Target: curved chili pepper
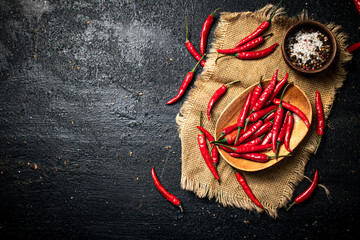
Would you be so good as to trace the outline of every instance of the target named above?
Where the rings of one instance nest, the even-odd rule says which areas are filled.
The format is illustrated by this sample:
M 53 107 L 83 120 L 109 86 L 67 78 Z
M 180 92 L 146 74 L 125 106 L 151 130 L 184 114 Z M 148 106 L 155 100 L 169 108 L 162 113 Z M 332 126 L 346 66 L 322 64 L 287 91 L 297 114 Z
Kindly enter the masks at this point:
M 273 112 L 272 112 L 264 119 L 264 123 L 265 123 L 269 122 L 273 120 L 275 115 L 275 111 Z
M 233 150 L 227 147 L 218 145 L 218 147 L 229 153 L 235 152 Z
M 264 121 L 260 120 L 258 121 L 251 127 L 236 141 L 234 145 L 237 146 L 241 143 L 243 142 L 253 135 L 256 131 L 260 129 L 260 128 L 263 124 L 263 122 Z
M 273 123 L 271 122 L 266 122 L 268 123 L 264 123 L 248 140 L 249 141 L 256 139 L 261 136 L 268 132 L 271 128 Z
M 291 151 L 289 144 L 290 146 L 290 139 L 292 128 L 293 128 L 294 120 L 292 113 L 289 111 L 288 110 L 289 115 L 286 127 L 285 137 L 284 141 L 284 145 L 287 151 L 292 152 L 292 149 Z
M 196 68 L 201 61 L 205 56 L 204 54 L 199 61 L 197 63 L 193 69 L 189 72 L 187 74 L 184 79 L 176 96 L 167 102 L 166 104 L 172 104 L 179 100 L 181 96 L 182 96 L 189 85 L 194 75 L 194 72 Z
M 226 91 L 229 86 L 230 85 L 241 81 L 242 80 L 238 80 L 222 85 L 219 89 L 218 88 L 210 99 L 209 104 L 208 102 L 207 112 L 208 120 L 210 120 L 210 113 L 212 108 L 215 103 Z
M 245 121 L 246 117 L 248 114 L 250 107 L 250 102 L 252 97 L 252 93 L 250 92 L 241 111 L 239 115 L 237 120 L 238 128 L 238 133 L 235 140 L 236 143 L 239 137 L 240 131 L 244 126 Z
M 287 82 L 288 77 L 288 73 L 286 73 L 283 79 L 278 83 L 276 85 L 274 90 L 265 104 L 265 106 L 266 106 L 270 105 L 272 101 L 281 91 L 286 84 Z
M 235 131 L 238 127 L 237 123 L 234 124 L 223 129 L 219 137 L 216 141 L 220 141 L 218 140 L 220 139 L 227 135 L 228 134 L 229 134 Z
M 348 47 L 347 50 L 350 54 L 351 53 L 360 48 L 360 42 L 356 43 Z M 359 4 L 360 4 L 360 0 L 359 0 Z
M 236 129 L 227 134 L 223 137 L 223 139 L 212 142 L 210 143 L 217 143 L 232 144 L 234 143 L 237 136 L 237 135 L 242 136 L 245 132 L 245 130 L 243 129 L 241 129 L 239 134 L 238 135 L 238 130 L 235 128 Z M 223 129 L 225 130 L 229 128 L 231 128 L 235 125 L 231 125 L 230 127 Z M 250 127 L 253 126 L 253 123 L 251 123 Z
M 283 120 L 284 110 L 283 106 L 282 105 L 282 99 L 285 92 L 289 84 L 284 88 L 280 99 L 280 103 L 276 111 L 275 117 L 274 118 L 274 122 L 272 130 L 272 149 L 275 154 L 276 154 L 277 145 L 276 142 L 281 126 Z
M 216 164 L 218 163 L 218 158 L 219 160 L 218 153 L 218 149 L 216 147 L 212 147 L 215 145 L 213 144 L 211 144 L 212 152 L 211 156 L 212 158 L 213 163 Z M 206 137 L 209 141 L 209 142 L 214 141 L 215 141 L 214 137 L 204 128 L 201 126 L 197 126 L 197 127 Z
M 238 42 L 235 46 L 235 48 L 240 46 L 253 39 L 262 34 L 270 25 L 271 20 L 275 13 L 279 7 L 282 1 L 282 0 L 278 4 L 275 9 L 271 14 L 269 19 L 265 21 L 252 33 L 243 39 Z
M 270 149 L 272 145 L 271 144 L 261 145 L 260 145 L 242 146 L 242 145 L 235 147 L 228 146 L 220 143 L 214 143 L 217 145 L 223 146 L 228 148 L 232 150 L 237 153 L 246 153 L 259 152 L 264 151 Z
M 278 69 L 277 69 L 274 74 L 271 81 L 270 82 L 262 93 L 252 109 L 252 112 L 255 112 L 260 110 L 265 104 L 267 100 L 268 100 L 274 89 L 276 84 L 278 73 Z
M 254 138 L 255 139 L 252 139 L 249 141 L 241 145 L 245 147 L 246 146 L 251 146 L 260 145 L 262 143 L 264 136 L 263 134 L 262 136 Z
M 209 169 L 213 175 L 218 181 L 220 180 L 217 172 L 215 167 L 212 162 L 212 160 L 209 153 L 206 143 L 205 135 L 203 134 L 198 134 L 198 142 L 201 154 L 207 165 Z
M 249 122 L 254 122 L 264 117 L 264 115 L 266 119 L 270 114 L 274 112 L 277 107 L 278 106 L 273 105 L 263 109 L 262 109 L 258 111 L 251 113 L 246 119 L 245 128 L 244 126 L 245 130 L 247 125 Z
M 324 118 L 323 107 L 320 94 L 318 90 L 316 90 L 316 107 L 317 125 L 317 134 L 319 138 L 318 144 L 317 145 L 314 153 L 315 155 L 317 151 L 319 146 L 322 139 L 324 128 L 324 123 L 325 125 Z
M 277 42 L 269 47 L 262 50 L 256 51 L 249 51 L 237 53 L 235 55 L 238 59 L 247 60 L 252 60 L 262 58 L 267 56 L 271 54 L 276 48 L 279 44 Z
M 284 121 L 279 132 L 276 142 L 276 152 L 275 156 L 278 156 L 278 154 L 280 146 L 284 141 L 285 136 L 286 132 L 287 125 L 289 114 L 290 113 L 288 110 L 284 118 Z
M 213 18 L 215 14 L 221 8 L 219 8 L 217 9 L 209 15 L 203 24 L 201 32 L 200 45 L 200 51 L 201 55 L 204 55 L 205 52 L 208 35 L 210 31 L 211 27 L 213 23 Z
M 265 145 L 270 143 L 271 141 L 271 139 L 272 131 L 271 131 L 265 136 L 263 142 L 259 145 Z
M 261 85 L 262 80 L 262 76 L 261 75 L 259 83 L 256 85 L 253 91 L 252 100 L 251 98 L 250 109 L 252 110 L 255 105 L 255 104 L 259 98 L 262 92 L 262 83 Z
M 282 104 L 284 108 L 291 111 L 299 116 L 307 127 L 308 129 L 310 126 L 310 124 L 306 116 L 300 109 L 293 105 L 284 101 L 282 101 Z M 280 100 L 276 98 L 273 101 L 273 102 L 275 105 L 279 105 L 280 104 Z
M 240 172 L 233 168 L 235 175 L 237 179 L 244 191 L 253 202 L 259 207 L 263 209 L 263 207 L 259 201 L 255 196 L 250 188 L 246 182 L 245 178 L 244 177 Z
M 269 156 L 265 154 L 259 153 L 246 153 L 242 154 L 236 153 L 229 153 L 230 156 L 237 158 L 241 158 L 258 162 L 264 163 L 274 158 L 276 157 L 274 156 Z M 277 156 L 280 157 L 286 157 L 290 155 L 280 155 L 282 156 Z
M 294 202 L 291 203 L 289 207 L 288 207 L 286 211 L 288 211 L 293 205 L 298 204 L 303 202 L 310 197 L 313 192 L 315 189 L 318 183 L 318 170 L 316 170 L 313 180 L 310 186 L 301 194 L 296 198 L 295 198 Z
M 262 44 L 266 38 L 272 36 L 273 34 L 272 33 L 262 36 L 260 36 L 239 47 L 230 49 L 217 49 L 217 53 L 218 52 L 222 54 L 234 54 L 249 50 L 250 50 Z
M 193 57 L 198 61 L 201 59 L 201 56 L 190 41 L 189 42 L 188 35 L 188 25 L 187 18 L 185 19 L 186 21 L 186 36 L 185 45 L 188 50 Z M 200 63 L 203 68 L 205 65 L 205 60 L 200 60 L 202 61 Z
M 174 195 L 170 193 L 163 187 L 158 178 L 155 172 L 155 167 L 153 166 L 151 171 L 151 175 L 154 183 L 157 188 L 162 195 L 170 202 L 174 205 L 180 208 L 180 211 L 183 212 L 183 208 L 181 203 L 179 199 L 174 196 Z

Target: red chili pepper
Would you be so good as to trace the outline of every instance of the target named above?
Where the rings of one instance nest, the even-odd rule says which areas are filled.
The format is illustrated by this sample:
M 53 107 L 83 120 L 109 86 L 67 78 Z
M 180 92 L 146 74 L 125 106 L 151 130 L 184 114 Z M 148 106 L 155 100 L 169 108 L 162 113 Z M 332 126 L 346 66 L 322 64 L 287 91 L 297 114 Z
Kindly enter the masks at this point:
M 188 26 L 187 17 L 186 20 L 186 38 L 185 43 L 186 47 L 192 56 L 198 61 L 201 59 L 201 56 L 190 41 L 189 42 L 188 35 Z M 202 59 L 200 63 L 203 68 L 205 65 L 205 61 L 203 60 Z
M 360 15 L 360 0 L 353 0 L 353 2 L 354 2 L 359 13 Z
M 218 163 L 218 149 L 216 147 L 212 147 L 215 145 L 213 144 L 211 144 L 212 152 L 211 156 L 212 158 L 213 163 L 216 164 Z M 215 141 L 214 137 L 204 128 L 201 126 L 197 126 L 198 129 L 205 135 L 209 142 L 214 141 Z
M 277 83 L 273 92 L 270 96 L 266 103 L 265 102 L 265 106 L 266 106 L 270 105 L 272 101 L 281 91 L 286 84 L 287 82 L 288 77 L 288 73 L 286 73 L 283 79 L 278 83 Z
M 235 169 L 234 168 L 235 175 L 238 181 L 242 187 L 244 191 L 253 202 L 259 207 L 263 209 L 263 207 L 259 201 L 255 196 L 250 188 L 246 182 L 246 181 L 243 175 Z
M 284 141 L 287 125 L 289 114 L 290 113 L 288 110 L 285 116 L 284 120 L 278 135 L 276 142 L 276 152 L 275 156 L 278 156 L 278 153 L 280 146 Z
M 219 89 L 218 88 L 210 99 L 209 104 L 208 102 L 207 112 L 208 120 L 210 120 L 210 113 L 212 108 L 215 103 L 226 91 L 229 86 L 230 85 L 241 81 L 242 80 L 238 80 L 222 85 Z
M 325 125 L 324 118 L 323 107 L 320 94 L 318 90 L 316 90 L 316 107 L 317 125 L 317 134 L 319 138 L 319 140 L 315 151 L 314 153 L 315 155 L 317 151 L 319 146 L 322 139 L 324 128 L 324 123 Z
M 250 50 L 262 44 L 266 38 L 272 36 L 273 34 L 271 33 L 266 35 L 258 37 L 239 47 L 231 49 L 217 49 L 217 53 L 218 52 L 222 54 L 234 54 Z
M 210 31 L 211 27 L 213 23 L 213 18 L 215 14 L 221 8 L 219 8 L 217 9 L 209 15 L 203 24 L 201 32 L 200 45 L 200 51 L 201 55 L 204 55 L 205 53 L 206 46 L 208 35 Z
M 180 211 L 183 212 L 183 208 L 179 199 L 177 198 L 172 194 L 167 191 L 162 185 L 157 177 L 156 173 L 155 172 L 155 168 L 153 165 L 151 172 L 152 178 L 155 185 L 161 194 L 170 202 L 174 205 L 180 208 Z
M 356 43 L 348 47 L 347 50 L 350 54 L 351 53 L 360 48 L 360 42 Z M 360 0 L 359 3 L 360 5 Z
M 239 59 L 246 60 L 252 60 L 262 58 L 267 56 L 271 54 L 276 48 L 279 44 L 277 42 L 269 47 L 262 50 L 256 51 L 251 51 L 241 52 L 233 55 Z M 232 55 L 228 55 L 226 56 L 230 56 Z
M 318 170 L 316 170 L 313 180 L 310 186 L 301 194 L 296 198 L 295 198 L 294 202 L 291 203 L 289 207 L 288 207 L 286 211 L 288 211 L 293 205 L 301 203 L 308 199 L 311 195 L 315 189 L 318 183 Z
M 249 94 L 241 111 L 239 115 L 237 120 L 238 128 L 238 133 L 235 140 L 236 143 L 238 139 L 240 134 L 240 130 L 244 127 L 245 120 L 247 115 L 248 115 L 250 108 L 250 102 L 252 97 L 252 93 L 249 93 Z
M 243 142 L 253 135 L 256 131 L 260 129 L 260 128 L 263 124 L 263 122 L 264 121 L 260 120 L 258 121 L 251 127 L 236 141 L 234 145 L 237 146 L 241 143 Z
M 183 81 L 182 85 L 181 85 L 179 90 L 176 96 L 167 102 L 166 104 L 172 104 L 179 100 L 181 96 L 182 96 L 189 85 L 194 75 L 194 72 L 196 68 L 200 62 L 205 56 L 204 54 L 202 57 L 197 63 L 193 69 L 189 72 L 188 72 Z
M 288 110 L 289 115 L 286 127 L 285 137 L 284 141 L 284 145 L 287 151 L 292 152 L 292 150 L 291 150 L 289 145 L 290 143 L 290 139 L 292 128 L 293 128 L 294 120 L 292 113 L 289 111 Z
M 271 143 L 271 139 L 272 131 L 270 131 L 264 138 L 263 143 L 262 141 L 261 145 L 265 145 Z
M 259 152 L 264 151 L 270 149 L 272 145 L 271 144 L 261 145 L 260 145 L 242 146 L 242 145 L 235 147 L 228 146 L 220 143 L 214 143 L 217 145 L 223 146 L 233 150 L 234 152 L 239 153 L 246 153 Z
M 238 130 L 236 128 L 233 130 L 232 130 L 235 125 L 231 125 L 230 127 L 224 129 L 223 131 L 227 129 L 229 129 L 233 131 L 225 135 L 223 139 L 219 140 L 212 142 L 213 143 L 217 143 L 232 144 L 234 143 L 237 136 L 237 135 L 241 136 L 245 133 L 244 129 L 241 129 L 240 133 L 238 135 Z M 248 125 L 250 126 L 249 127 L 253 126 L 253 123 L 252 123 Z M 220 137 L 218 138 L 220 139 Z
M 262 143 L 264 136 L 263 134 L 262 136 L 255 138 L 241 145 L 242 146 L 251 146 L 260 145 Z
M 268 123 L 264 123 L 248 140 L 249 141 L 255 139 L 256 139 L 266 133 L 271 129 L 273 123 L 271 122 L 266 122 Z
M 250 109 L 254 109 L 252 108 L 254 107 L 262 92 L 262 87 L 261 83 L 262 79 L 262 75 L 260 78 L 260 82 L 256 85 L 253 91 L 253 93 L 250 105 Z
M 309 122 L 305 114 L 299 109 L 295 106 L 291 104 L 284 101 L 283 100 L 282 104 L 284 108 L 291 111 L 299 116 L 307 127 L 308 129 L 310 126 Z M 275 105 L 279 105 L 280 104 L 280 100 L 276 98 L 273 101 L 273 102 Z
M 227 147 L 218 145 L 218 147 L 229 153 L 234 152 L 233 150 Z
M 259 153 L 246 153 L 242 154 L 236 153 L 229 153 L 230 156 L 237 158 L 241 158 L 258 162 L 264 163 L 274 158 L 276 157 L 274 156 L 269 156 L 265 154 Z M 290 155 L 283 155 L 281 156 L 277 156 L 280 157 L 286 157 Z
M 198 134 L 198 142 L 201 154 L 207 165 L 209 169 L 215 178 L 219 181 L 219 177 L 215 167 L 212 162 L 212 160 L 209 153 L 206 143 L 205 135 L 203 134 Z
M 273 120 L 275 115 L 275 111 L 273 112 L 272 112 L 264 119 L 264 123 L 265 123 L 269 122 Z
M 276 84 L 278 74 L 278 70 L 276 70 L 272 78 L 272 79 L 268 85 L 262 93 L 252 109 L 252 112 L 255 112 L 260 110 L 265 104 L 267 100 L 268 100 L 274 89 Z
M 252 33 L 240 41 L 234 46 L 237 47 L 238 47 L 255 38 L 262 34 L 270 25 L 271 20 L 275 13 L 279 7 L 282 1 L 282 0 L 278 4 L 275 9 L 271 14 L 269 19 L 265 21 Z
M 263 109 L 262 109 L 258 111 L 252 113 L 247 117 L 245 125 L 245 130 L 247 125 L 250 122 L 254 122 L 264 117 L 264 115 L 266 119 L 270 114 L 272 114 L 274 112 L 277 107 L 278 106 L 273 105 Z
M 274 122 L 272 130 L 272 149 L 275 154 L 276 154 L 276 142 L 281 126 L 283 120 L 284 110 L 283 106 L 282 105 L 282 99 L 285 92 L 289 84 L 288 84 L 283 91 L 280 99 L 280 103 L 276 111 L 275 117 L 274 118 Z
M 218 140 L 220 139 L 227 135 L 228 134 L 232 133 L 233 132 L 237 129 L 238 126 L 236 122 L 235 124 L 234 124 L 223 129 L 219 137 L 216 141 L 220 141 Z

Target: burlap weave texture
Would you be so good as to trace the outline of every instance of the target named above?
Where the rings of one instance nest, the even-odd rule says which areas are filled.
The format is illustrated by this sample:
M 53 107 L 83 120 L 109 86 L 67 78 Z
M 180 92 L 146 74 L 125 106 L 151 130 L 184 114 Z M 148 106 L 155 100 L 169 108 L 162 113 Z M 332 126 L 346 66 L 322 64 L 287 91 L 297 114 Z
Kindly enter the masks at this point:
M 190 92 L 177 117 L 177 122 L 179 126 L 179 134 L 182 144 L 182 167 L 181 184 L 182 188 L 193 192 L 199 197 L 215 198 L 218 202 L 226 206 L 234 206 L 245 209 L 263 212 L 246 195 L 237 181 L 231 167 L 221 158 L 217 169 L 222 182 L 217 182 L 208 169 L 200 153 L 197 141 L 199 118 L 200 111 L 205 112 L 210 98 L 213 94 L 222 84 L 237 80 L 242 81 L 230 87 L 227 92 L 213 108 L 210 122 L 205 117 L 202 124 L 210 133 L 214 134 L 216 121 L 225 107 L 237 96 L 248 87 L 258 82 L 261 75 L 268 79 L 272 76 L 276 69 L 279 69 L 279 78 L 283 77 L 285 73 L 289 72 L 289 81 L 293 82 L 303 90 L 310 100 L 315 114 L 315 88 L 321 92 L 325 115 L 329 115 L 336 91 L 347 77 L 343 65 L 352 58 L 346 51 L 346 36 L 340 31 L 340 27 L 333 24 L 326 24 L 336 35 L 338 46 L 338 55 L 332 66 L 324 72 L 313 76 L 307 76 L 299 74 L 288 67 L 282 58 L 280 46 L 268 57 L 256 60 L 240 60 L 233 57 L 222 58 L 215 64 L 215 59 L 220 56 L 215 50 L 219 48 L 223 49 L 231 48 L 241 39 L 249 34 L 268 18 L 273 8 L 270 4 L 255 12 L 222 13 L 215 31 L 215 37 L 206 60 L 206 65 L 200 75 L 196 78 L 195 86 Z M 292 197 L 295 187 L 303 178 L 306 165 L 315 148 L 317 141 L 315 126 L 316 120 L 314 113 L 312 124 L 306 137 L 295 150 L 292 157 L 286 158 L 268 169 L 252 173 L 243 172 L 248 184 L 267 212 L 272 217 L 277 217 L 277 209 L 285 206 Z M 266 33 L 274 33 L 259 49 L 267 47 L 275 43 L 282 43 L 282 38 L 289 27 L 298 21 L 308 19 L 307 14 L 302 13 L 299 17 L 286 17 L 283 9 L 279 9 Z

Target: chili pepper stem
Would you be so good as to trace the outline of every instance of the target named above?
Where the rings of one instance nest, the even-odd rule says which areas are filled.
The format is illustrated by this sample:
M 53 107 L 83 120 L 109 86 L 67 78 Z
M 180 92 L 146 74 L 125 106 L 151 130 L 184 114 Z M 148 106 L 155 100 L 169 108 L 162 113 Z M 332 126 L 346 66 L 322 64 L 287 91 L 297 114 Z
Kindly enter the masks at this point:
M 211 141 L 210 143 L 214 144 L 219 143 L 225 143 L 228 141 L 225 139 L 220 139 L 222 140 Z
M 244 127 L 244 133 L 246 131 L 248 123 L 249 123 L 249 119 L 246 119 Z M 251 111 L 249 115 L 250 115 L 252 111 Z
M 314 154 L 316 154 L 322 139 L 322 135 L 317 136 L 319 137 L 319 140 L 316 147 Z
M 237 142 L 240 135 L 240 132 L 242 128 L 240 127 L 238 127 L 238 132 L 234 142 L 235 144 Z M 245 125 L 245 127 L 246 127 L 246 126 Z
M 264 34 L 263 39 L 267 39 L 265 38 L 269 37 L 273 36 L 273 33 L 270 33 L 265 35 Z
M 282 0 L 280 0 L 280 1 L 274 10 L 271 14 L 269 19 L 266 21 L 270 23 L 272 18 L 273 17 L 280 6 L 280 5 L 282 2 Z
M 227 88 L 231 85 L 237 83 L 237 82 L 241 82 L 243 80 L 235 80 L 237 81 L 233 81 L 226 84 L 225 85 Z
M 276 144 L 275 158 L 277 160 L 278 159 L 278 155 L 279 151 L 280 142 L 277 141 Z
M 225 145 L 225 144 L 214 142 L 214 145 L 219 145 L 225 147 L 226 147 L 233 150 L 234 152 L 236 149 L 236 148 Z
M 223 137 L 226 135 L 222 132 L 218 138 L 217 140 L 216 138 L 216 142 L 223 138 Z
M 189 42 L 188 37 L 188 23 L 187 18 L 185 18 L 186 22 L 186 38 L 185 42 Z
M 180 203 L 178 206 L 181 212 L 183 213 L 184 211 L 182 204 Z
M 295 205 L 296 204 L 295 200 L 294 202 L 292 202 L 286 210 L 287 211 L 289 211 L 291 207 Z
M 195 70 L 200 63 L 206 55 L 205 53 L 197 63 L 193 69 L 191 71 L 193 74 Z
M 234 54 L 227 54 L 219 57 L 215 60 L 215 64 L 217 64 L 218 59 L 223 58 L 221 57 L 233 56 L 237 56 Z
M 218 11 L 222 8 L 217 8 L 217 9 L 213 11 L 210 15 L 213 17 L 217 11 Z

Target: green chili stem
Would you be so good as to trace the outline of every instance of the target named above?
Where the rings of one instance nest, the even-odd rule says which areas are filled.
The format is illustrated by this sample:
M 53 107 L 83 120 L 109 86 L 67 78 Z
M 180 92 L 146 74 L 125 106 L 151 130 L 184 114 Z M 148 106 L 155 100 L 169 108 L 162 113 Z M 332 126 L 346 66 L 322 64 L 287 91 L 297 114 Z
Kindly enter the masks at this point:
M 193 69 L 191 71 L 193 74 L 196 68 L 206 55 L 205 53 L 197 63 Z
M 188 37 L 188 23 L 187 18 L 185 18 L 186 22 L 186 41 L 184 42 L 189 42 Z
M 233 81 L 224 85 L 227 87 L 238 82 L 241 82 L 243 80 L 235 80 L 237 81 Z
M 278 4 L 275 9 L 271 14 L 269 19 L 267 20 L 270 24 L 272 17 L 273 17 L 280 6 L 280 5 L 282 2 L 282 0 L 278 3 Z
M 319 139 L 318 143 L 315 150 L 314 154 L 316 154 L 319 146 L 321 142 L 322 138 L 322 135 L 318 135 Z
M 213 17 L 217 11 L 221 9 L 222 8 L 217 8 L 217 9 L 213 11 L 210 15 Z

